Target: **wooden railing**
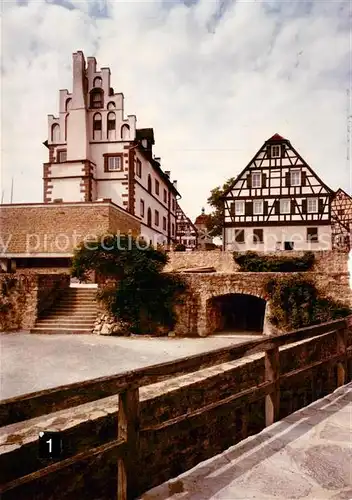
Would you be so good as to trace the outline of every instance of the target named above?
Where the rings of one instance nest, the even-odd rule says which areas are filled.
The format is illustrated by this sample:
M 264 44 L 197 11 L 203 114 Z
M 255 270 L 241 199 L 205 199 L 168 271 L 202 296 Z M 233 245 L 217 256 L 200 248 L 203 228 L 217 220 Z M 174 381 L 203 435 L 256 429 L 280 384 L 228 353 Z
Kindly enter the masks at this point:
M 2 401 L 0 405 L 0 422 L 2 426 L 69 408 L 110 396 L 119 394 L 117 437 L 112 441 L 52 464 L 35 472 L 14 480 L 4 485 L 2 491 L 4 500 L 16 497 L 16 491 L 19 487 L 63 471 L 74 474 L 77 464 L 85 464 L 88 468 L 97 457 L 108 454 L 118 460 L 118 472 L 116 497 L 120 500 L 130 500 L 136 497 L 135 480 L 138 475 L 135 458 L 138 454 L 140 432 L 165 428 L 231 403 L 237 408 L 265 398 L 265 423 L 267 427 L 278 419 L 280 406 L 280 383 L 289 379 L 296 379 L 322 367 L 337 367 L 337 377 L 336 386 L 342 386 L 351 376 L 348 362 L 352 357 L 352 347 L 348 347 L 348 339 L 352 334 L 352 315 L 344 319 L 334 321 L 276 336 L 251 341 L 241 345 L 223 348 L 213 351 L 120 374 L 68 385 Z M 185 374 L 264 351 L 265 361 L 265 378 L 264 382 L 192 411 L 147 428 L 140 429 L 139 402 L 139 388 L 151 384 L 176 376 Z M 280 374 L 279 348 L 293 343 L 326 335 L 335 338 L 337 350 L 325 358 L 284 374 Z

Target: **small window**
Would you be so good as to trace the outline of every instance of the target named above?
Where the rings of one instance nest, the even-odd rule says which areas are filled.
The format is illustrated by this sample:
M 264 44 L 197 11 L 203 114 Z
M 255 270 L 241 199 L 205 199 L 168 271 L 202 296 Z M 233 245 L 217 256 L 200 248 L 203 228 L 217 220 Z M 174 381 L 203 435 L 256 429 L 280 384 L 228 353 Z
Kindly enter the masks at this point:
M 109 155 L 105 156 L 105 171 L 120 171 L 123 169 L 122 156 L 118 154 L 114 154 L 116 155 Z
M 301 184 L 301 172 L 297 170 L 290 172 L 290 182 L 291 186 L 300 186 Z
M 172 209 L 173 213 L 175 210 L 175 201 L 176 200 L 172 199 Z
M 60 141 L 60 126 L 57 124 L 53 124 L 51 128 L 51 141 L 54 143 L 59 143 Z
M 68 98 L 66 101 L 65 106 L 65 110 L 66 112 L 70 110 L 72 106 L 72 98 Z
M 291 209 L 290 204 L 291 199 L 281 199 L 280 202 L 280 213 L 283 214 L 290 214 Z
M 148 208 L 147 215 L 147 224 L 150 228 L 152 225 L 152 213 L 150 208 Z
M 281 156 L 281 145 L 272 145 L 271 148 L 271 157 L 274 158 L 280 158 Z
M 260 173 L 252 173 L 252 188 L 260 188 L 261 186 L 261 179 L 262 177 Z
M 166 230 L 167 226 L 167 222 L 166 217 L 163 217 L 163 230 Z
M 294 250 L 294 242 L 290 241 L 285 241 L 284 244 L 284 249 L 287 250 Z
M 159 191 L 160 185 L 158 180 L 156 178 L 155 180 L 155 191 L 156 195 L 159 195 Z
M 150 192 L 151 194 L 152 190 L 152 182 L 150 174 L 148 176 L 148 192 Z
M 107 122 L 107 127 L 108 131 L 117 129 L 116 128 L 116 119 L 115 114 L 114 112 L 110 112 L 108 113 Z
M 144 217 L 145 211 L 144 199 L 143 201 L 141 198 L 140 203 L 140 213 L 141 217 Z
M 312 228 L 307 228 L 307 241 L 316 242 L 318 241 L 318 228 L 314 228 L 314 227 Z
M 259 215 L 263 214 L 263 200 L 254 200 L 253 205 L 253 215 Z
M 337 213 L 339 217 L 342 217 L 344 214 L 344 210 L 343 209 L 339 209 L 338 211 L 337 209 Z
M 58 153 L 58 160 L 57 158 L 58 163 L 62 163 L 67 161 L 67 151 L 65 150 L 59 150 Z
M 94 79 L 93 86 L 93 87 L 97 87 L 98 88 L 102 87 L 102 79 L 101 77 L 97 77 Z
M 102 138 L 102 118 L 100 113 L 96 113 L 93 118 L 93 140 L 101 140 Z
M 140 179 L 142 175 L 142 164 L 140 160 L 138 158 L 136 161 L 136 174 Z
M 244 201 L 235 201 L 235 215 L 244 215 L 245 213 L 245 205 Z
M 235 241 L 238 243 L 244 243 L 245 241 L 245 234 L 243 229 L 241 230 L 235 230 Z
M 263 229 L 254 229 L 253 232 L 253 243 L 257 244 L 258 243 L 263 243 Z
M 159 226 L 159 213 L 156 209 L 155 212 L 154 217 L 155 225 L 158 226 Z
M 167 203 L 167 192 L 165 188 L 164 191 L 163 195 L 164 203 Z
M 102 89 L 93 89 L 95 90 L 91 91 L 90 98 L 90 107 L 94 109 L 99 109 L 103 108 L 103 93 Z
M 307 201 L 307 213 L 317 213 L 318 209 L 318 202 L 317 198 L 308 198 Z
M 129 140 L 130 138 L 130 129 L 129 125 L 125 124 L 121 126 L 121 136 L 122 140 Z
M 142 141 L 142 145 L 146 150 L 148 146 L 148 142 L 147 139 L 143 139 Z
M 112 101 L 110 101 L 107 106 L 108 111 L 109 110 L 117 108 L 116 107 L 115 103 Z
M 172 223 L 172 236 L 174 236 L 175 232 L 175 225 L 176 224 Z

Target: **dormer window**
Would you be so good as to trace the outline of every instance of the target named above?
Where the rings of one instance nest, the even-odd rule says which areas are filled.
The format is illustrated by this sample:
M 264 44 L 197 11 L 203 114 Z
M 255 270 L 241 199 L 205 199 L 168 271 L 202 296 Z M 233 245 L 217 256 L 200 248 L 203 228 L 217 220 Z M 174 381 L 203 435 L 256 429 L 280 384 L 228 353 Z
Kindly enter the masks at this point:
M 300 186 L 301 184 L 301 171 L 299 170 L 294 170 L 290 172 L 290 185 L 293 186 Z
M 252 173 L 252 188 L 261 188 L 261 173 Z
M 142 141 L 142 145 L 146 150 L 148 146 L 148 142 L 147 139 L 143 139 Z
M 281 156 L 281 145 L 272 145 L 271 148 L 271 157 L 274 158 L 280 158 Z

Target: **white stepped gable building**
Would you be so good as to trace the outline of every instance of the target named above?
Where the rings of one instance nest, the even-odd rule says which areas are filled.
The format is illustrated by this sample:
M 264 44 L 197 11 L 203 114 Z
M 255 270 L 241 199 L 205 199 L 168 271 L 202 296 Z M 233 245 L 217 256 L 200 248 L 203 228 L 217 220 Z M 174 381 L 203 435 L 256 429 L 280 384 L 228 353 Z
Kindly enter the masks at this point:
M 290 142 L 276 133 L 274 136 L 267 140 L 244 170 L 240 173 L 224 195 L 224 217 L 223 240 L 224 249 L 239 251 L 313 250 L 328 250 L 332 248 L 331 227 L 331 200 L 334 193 L 316 174 L 293 147 Z
M 102 200 L 110 200 L 141 220 L 141 232 L 148 241 L 169 244 L 176 240 L 176 201 L 180 196 L 177 190 L 176 181 L 170 182 L 170 172 L 163 172 L 160 165 L 160 158 L 153 157 L 154 134 L 152 128 L 136 129 L 136 115 L 124 115 L 124 97 L 122 93 L 115 93 L 110 83 L 110 68 L 102 68 L 98 72 L 95 57 L 88 57 L 87 64 L 82 51 L 73 54 L 73 81 L 72 94 L 67 90 L 60 90 L 60 107 L 58 117 L 48 116 L 48 139 L 44 144 L 49 148 L 49 163 L 44 164 L 44 202 L 92 202 Z

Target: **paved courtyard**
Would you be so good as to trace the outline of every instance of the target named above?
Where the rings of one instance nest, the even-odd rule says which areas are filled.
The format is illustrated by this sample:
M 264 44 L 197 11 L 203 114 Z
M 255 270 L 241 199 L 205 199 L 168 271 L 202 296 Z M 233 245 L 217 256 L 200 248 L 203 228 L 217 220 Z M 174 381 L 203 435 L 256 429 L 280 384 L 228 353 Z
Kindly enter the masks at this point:
M 0 398 L 3 399 L 31 392 L 66 384 L 121 372 L 208 351 L 214 349 L 248 341 L 258 337 L 251 335 L 225 335 L 206 338 L 182 338 L 110 337 L 90 335 L 40 335 L 21 333 L 0 334 L 1 383 L 0 388 Z
M 142 500 L 282 500 L 294 499 L 315 500 L 352 500 L 352 382 L 331 394 L 269 427 L 257 435 L 250 437 L 209 460 L 202 463 L 178 477 L 155 488 L 142 496 Z

